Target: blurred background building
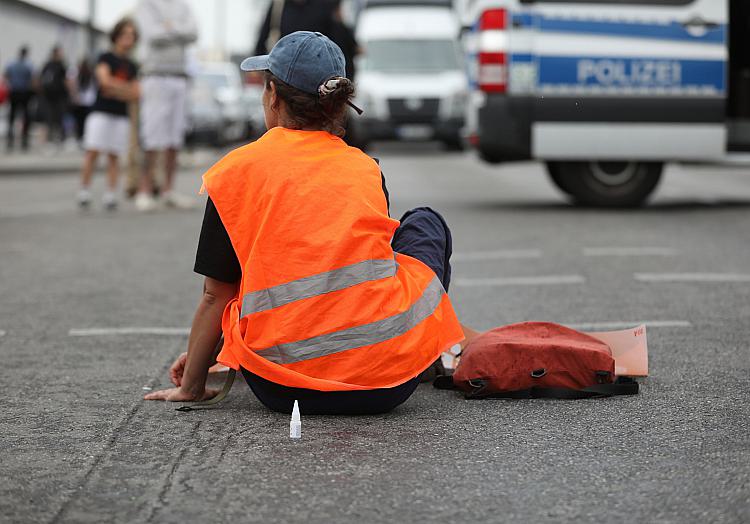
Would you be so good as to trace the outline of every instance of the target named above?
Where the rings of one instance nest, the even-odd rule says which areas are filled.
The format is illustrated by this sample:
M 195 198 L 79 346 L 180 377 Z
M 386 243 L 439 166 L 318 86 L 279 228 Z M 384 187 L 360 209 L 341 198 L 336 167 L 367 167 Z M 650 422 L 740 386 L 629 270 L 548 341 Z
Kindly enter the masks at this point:
M 63 2 L 30 2 L 19 0 L 0 0 L 0 61 L 4 64 L 16 56 L 18 49 L 21 45 L 29 45 L 29 60 L 35 64 L 41 64 L 47 59 L 51 48 L 55 45 L 60 45 L 63 49 L 65 56 L 77 57 L 87 52 L 91 33 L 86 18 L 73 16 L 67 9 L 56 9 L 47 4 L 63 4 Z M 96 27 L 92 29 L 96 46 L 100 48 L 107 46 L 106 32 Z
M 101 36 L 112 27 L 118 19 L 131 13 L 138 0 L 0 0 L 1 15 L 0 20 L 0 59 L 4 64 L 21 43 L 28 43 L 32 47 L 30 57 L 35 63 L 44 59 L 53 43 L 60 43 L 69 57 L 78 57 L 88 49 L 88 28 L 90 21 L 96 32 Z M 255 33 L 268 5 L 268 0 L 219 0 L 211 1 L 187 0 L 199 21 L 199 40 L 196 48 L 201 58 L 228 56 L 234 53 L 245 53 L 254 45 Z M 101 48 L 106 46 L 106 40 L 98 39 L 96 43 Z

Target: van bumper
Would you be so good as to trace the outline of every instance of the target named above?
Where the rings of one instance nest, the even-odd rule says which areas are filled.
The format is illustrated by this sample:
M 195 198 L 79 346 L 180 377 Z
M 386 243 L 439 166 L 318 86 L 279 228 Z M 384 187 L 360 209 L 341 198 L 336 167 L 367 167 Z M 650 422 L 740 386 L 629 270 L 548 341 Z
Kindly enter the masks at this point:
M 531 159 L 531 128 L 533 99 L 529 97 L 515 97 L 498 94 L 494 95 L 490 94 L 483 105 L 478 108 L 477 133 L 477 140 L 473 141 L 481 157 L 486 161 L 494 163 Z
M 428 123 L 417 122 L 413 123 L 405 122 L 395 122 L 388 120 L 363 119 L 358 122 L 358 127 L 366 136 L 368 140 L 408 139 L 408 134 L 401 132 L 409 129 L 424 129 L 425 134 L 422 138 L 426 139 L 449 140 L 453 140 L 460 135 L 462 129 L 465 123 L 464 118 L 450 118 L 445 120 L 435 121 Z

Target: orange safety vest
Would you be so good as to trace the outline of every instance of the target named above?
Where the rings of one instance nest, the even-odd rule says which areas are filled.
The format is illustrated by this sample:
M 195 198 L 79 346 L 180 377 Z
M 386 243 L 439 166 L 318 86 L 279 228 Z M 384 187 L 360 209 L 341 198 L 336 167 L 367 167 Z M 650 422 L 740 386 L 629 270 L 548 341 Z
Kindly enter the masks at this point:
M 290 130 L 276 126 L 255 142 L 230 152 L 204 175 L 204 185 L 224 224 L 243 270 L 238 296 L 228 304 L 223 317 L 224 346 L 217 361 L 237 370 L 240 366 L 276 384 L 322 391 L 362 390 L 397 386 L 419 375 L 445 350 L 465 338 L 445 290 L 432 270 L 416 259 L 393 252 L 390 242 L 400 222 L 389 218 L 378 165 L 369 157 L 327 132 Z

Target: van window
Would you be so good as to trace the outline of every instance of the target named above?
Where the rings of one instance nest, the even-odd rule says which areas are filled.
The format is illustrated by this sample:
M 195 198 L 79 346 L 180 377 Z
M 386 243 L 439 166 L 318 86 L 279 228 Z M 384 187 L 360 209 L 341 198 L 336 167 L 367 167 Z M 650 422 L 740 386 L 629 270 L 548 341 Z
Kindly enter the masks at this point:
M 454 41 L 450 40 L 443 40 L 414 39 L 410 40 L 374 40 L 366 43 L 362 66 L 366 70 L 389 73 L 428 73 L 461 69 L 458 50 Z
M 200 73 L 197 79 L 199 83 L 204 83 L 213 89 L 217 89 L 230 86 L 230 80 L 226 74 L 220 73 Z

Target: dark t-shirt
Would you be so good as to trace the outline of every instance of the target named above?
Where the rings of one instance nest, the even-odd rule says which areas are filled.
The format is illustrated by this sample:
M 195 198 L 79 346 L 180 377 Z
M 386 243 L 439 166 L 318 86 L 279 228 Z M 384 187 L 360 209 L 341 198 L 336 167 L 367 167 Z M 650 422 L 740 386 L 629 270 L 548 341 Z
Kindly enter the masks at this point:
M 237 283 L 241 278 L 241 267 L 229 237 L 216 208 L 210 197 L 207 202 L 197 250 L 194 271 L 199 274 L 227 283 Z M 389 196 L 384 176 L 381 172 L 381 183 L 389 210 Z
M 336 3 L 331 0 L 296 0 L 284 2 L 278 29 L 280 38 L 296 31 L 306 31 L 319 32 L 328 36 L 333 22 L 333 11 Z M 255 55 L 261 55 L 268 54 L 269 50 L 266 43 L 272 29 L 273 3 L 268 9 L 265 19 L 260 29 L 256 47 Z
M 106 64 L 109 68 L 113 77 L 123 81 L 130 81 L 136 78 L 137 74 L 137 67 L 134 62 L 126 58 L 118 56 L 111 52 L 105 52 L 100 56 L 97 64 Z M 128 116 L 127 103 L 121 100 L 107 97 L 102 94 L 101 90 L 97 90 L 97 97 L 91 111 L 98 111 L 120 116 Z
M 340 47 L 345 57 L 346 63 L 346 77 L 351 80 L 355 80 L 355 71 L 354 60 L 357 53 L 358 45 L 353 30 L 346 25 L 340 22 L 334 21 L 331 27 L 330 32 L 327 36 Z
M 67 97 L 67 88 L 65 83 L 67 67 L 64 62 L 57 60 L 51 60 L 43 66 L 40 76 L 42 91 L 44 96 L 49 99 L 61 99 Z

